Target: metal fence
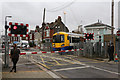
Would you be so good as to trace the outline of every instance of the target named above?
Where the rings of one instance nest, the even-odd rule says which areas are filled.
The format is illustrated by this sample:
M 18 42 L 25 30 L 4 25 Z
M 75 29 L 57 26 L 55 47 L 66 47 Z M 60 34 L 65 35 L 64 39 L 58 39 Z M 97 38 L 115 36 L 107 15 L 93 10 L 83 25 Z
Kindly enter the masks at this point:
M 117 53 L 119 58 L 120 58 L 120 41 L 117 41 L 116 44 L 115 49 L 116 49 L 115 53 Z
M 41 43 L 40 48 L 41 46 L 40 50 L 45 51 L 52 51 L 53 50 L 52 45 L 52 43 L 51 42 L 47 42 L 45 43 Z
M 82 56 L 94 58 L 95 57 L 107 58 L 108 56 L 107 50 L 108 46 L 107 45 L 108 43 L 107 42 L 103 43 L 99 42 L 94 43 L 90 42 L 82 42 L 78 43 L 74 43 L 73 46 L 74 44 L 73 48 L 76 49 L 81 49 L 79 48 L 84 49 L 79 51 L 73 52 L 68 52 L 78 56 Z M 52 45 L 52 43 L 48 42 L 50 43 L 42 43 L 41 45 L 41 49 L 39 50 L 46 51 L 52 51 L 53 50 Z M 116 48 L 115 53 L 117 53 L 119 57 L 120 55 L 120 42 L 116 42 L 115 50 Z
M 75 44 L 74 49 L 78 48 L 76 49 L 81 48 L 84 50 L 79 52 L 80 53 L 76 53 L 74 54 L 81 55 L 87 57 L 95 58 L 93 57 L 107 58 L 108 56 L 107 50 L 108 48 L 108 43 L 107 42 L 103 43 L 99 42 L 94 43 L 90 42 L 80 42 L 82 43 Z M 115 45 L 115 53 L 117 53 L 117 54 L 120 58 L 120 42 L 116 42 Z

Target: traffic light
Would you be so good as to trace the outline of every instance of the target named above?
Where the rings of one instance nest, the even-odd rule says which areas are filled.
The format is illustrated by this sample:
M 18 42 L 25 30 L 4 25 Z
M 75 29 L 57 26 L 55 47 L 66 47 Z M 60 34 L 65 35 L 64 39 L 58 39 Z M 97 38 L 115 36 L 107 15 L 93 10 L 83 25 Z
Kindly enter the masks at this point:
M 89 34 L 85 34 L 85 38 L 88 39 L 89 39 Z
M 25 25 L 11 25 L 11 34 L 19 34 L 26 35 L 27 33 L 27 26 Z
M 85 38 L 89 40 L 90 38 L 90 40 L 93 39 L 94 41 L 93 36 L 94 38 L 93 34 L 89 33 L 91 34 L 86 33 L 88 34 L 85 34 Z

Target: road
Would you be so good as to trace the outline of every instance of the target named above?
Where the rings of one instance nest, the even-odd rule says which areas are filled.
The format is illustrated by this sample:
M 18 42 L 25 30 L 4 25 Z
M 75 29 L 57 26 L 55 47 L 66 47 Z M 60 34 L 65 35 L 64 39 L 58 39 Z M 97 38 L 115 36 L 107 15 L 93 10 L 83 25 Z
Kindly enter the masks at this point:
M 35 65 L 39 66 L 39 65 L 44 67 L 46 69 L 59 76 L 63 78 L 118 78 L 118 64 L 105 62 L 106 61 L 100 61 L 96 60 L 78 56 L 72 55 L 70 54 L 60 55 L 57 53 L 44 53 L 40 54 L 36 54 L 22 55 L 20 56 L 20 60 L 27 60 L 23 62 L 25 63 L 21 63 L 21 64 L 25 64 L 29 61 Z M 20 63 L 18 63 L 19 66 Z

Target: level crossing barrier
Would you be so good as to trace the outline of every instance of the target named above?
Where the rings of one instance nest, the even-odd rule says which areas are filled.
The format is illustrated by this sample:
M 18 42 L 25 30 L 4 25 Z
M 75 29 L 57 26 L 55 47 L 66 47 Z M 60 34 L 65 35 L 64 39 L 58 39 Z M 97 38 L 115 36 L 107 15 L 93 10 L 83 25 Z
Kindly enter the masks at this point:
M 25 55 L 30 54 L 34 54 L 47 53 L 55 53 L 66 52 L 77 51 L 84 50 L 80 48 L 81 49 L 76 49 L 68 50 L 56 51 L 52 51 L 48 52 L 44 51 L 32 52 L 21 52 L 20 55 Z M 9 54 L 10 56 L 10 51 Z

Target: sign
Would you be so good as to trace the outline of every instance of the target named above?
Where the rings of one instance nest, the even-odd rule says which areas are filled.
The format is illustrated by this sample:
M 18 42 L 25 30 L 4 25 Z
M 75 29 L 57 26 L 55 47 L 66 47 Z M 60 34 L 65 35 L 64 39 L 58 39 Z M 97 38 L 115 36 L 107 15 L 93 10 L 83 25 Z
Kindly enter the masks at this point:
M 117 36 L 120 36 L 120 30 L 117 31 Z
M 19 37 L 25 38 L 28 39 L 28 38 L 29 34 L 28 36 L 29 28 L 28 30 L 29 25 L 28 24 L 18 23 L 9 22 L 8 35 L 8 36 Z

